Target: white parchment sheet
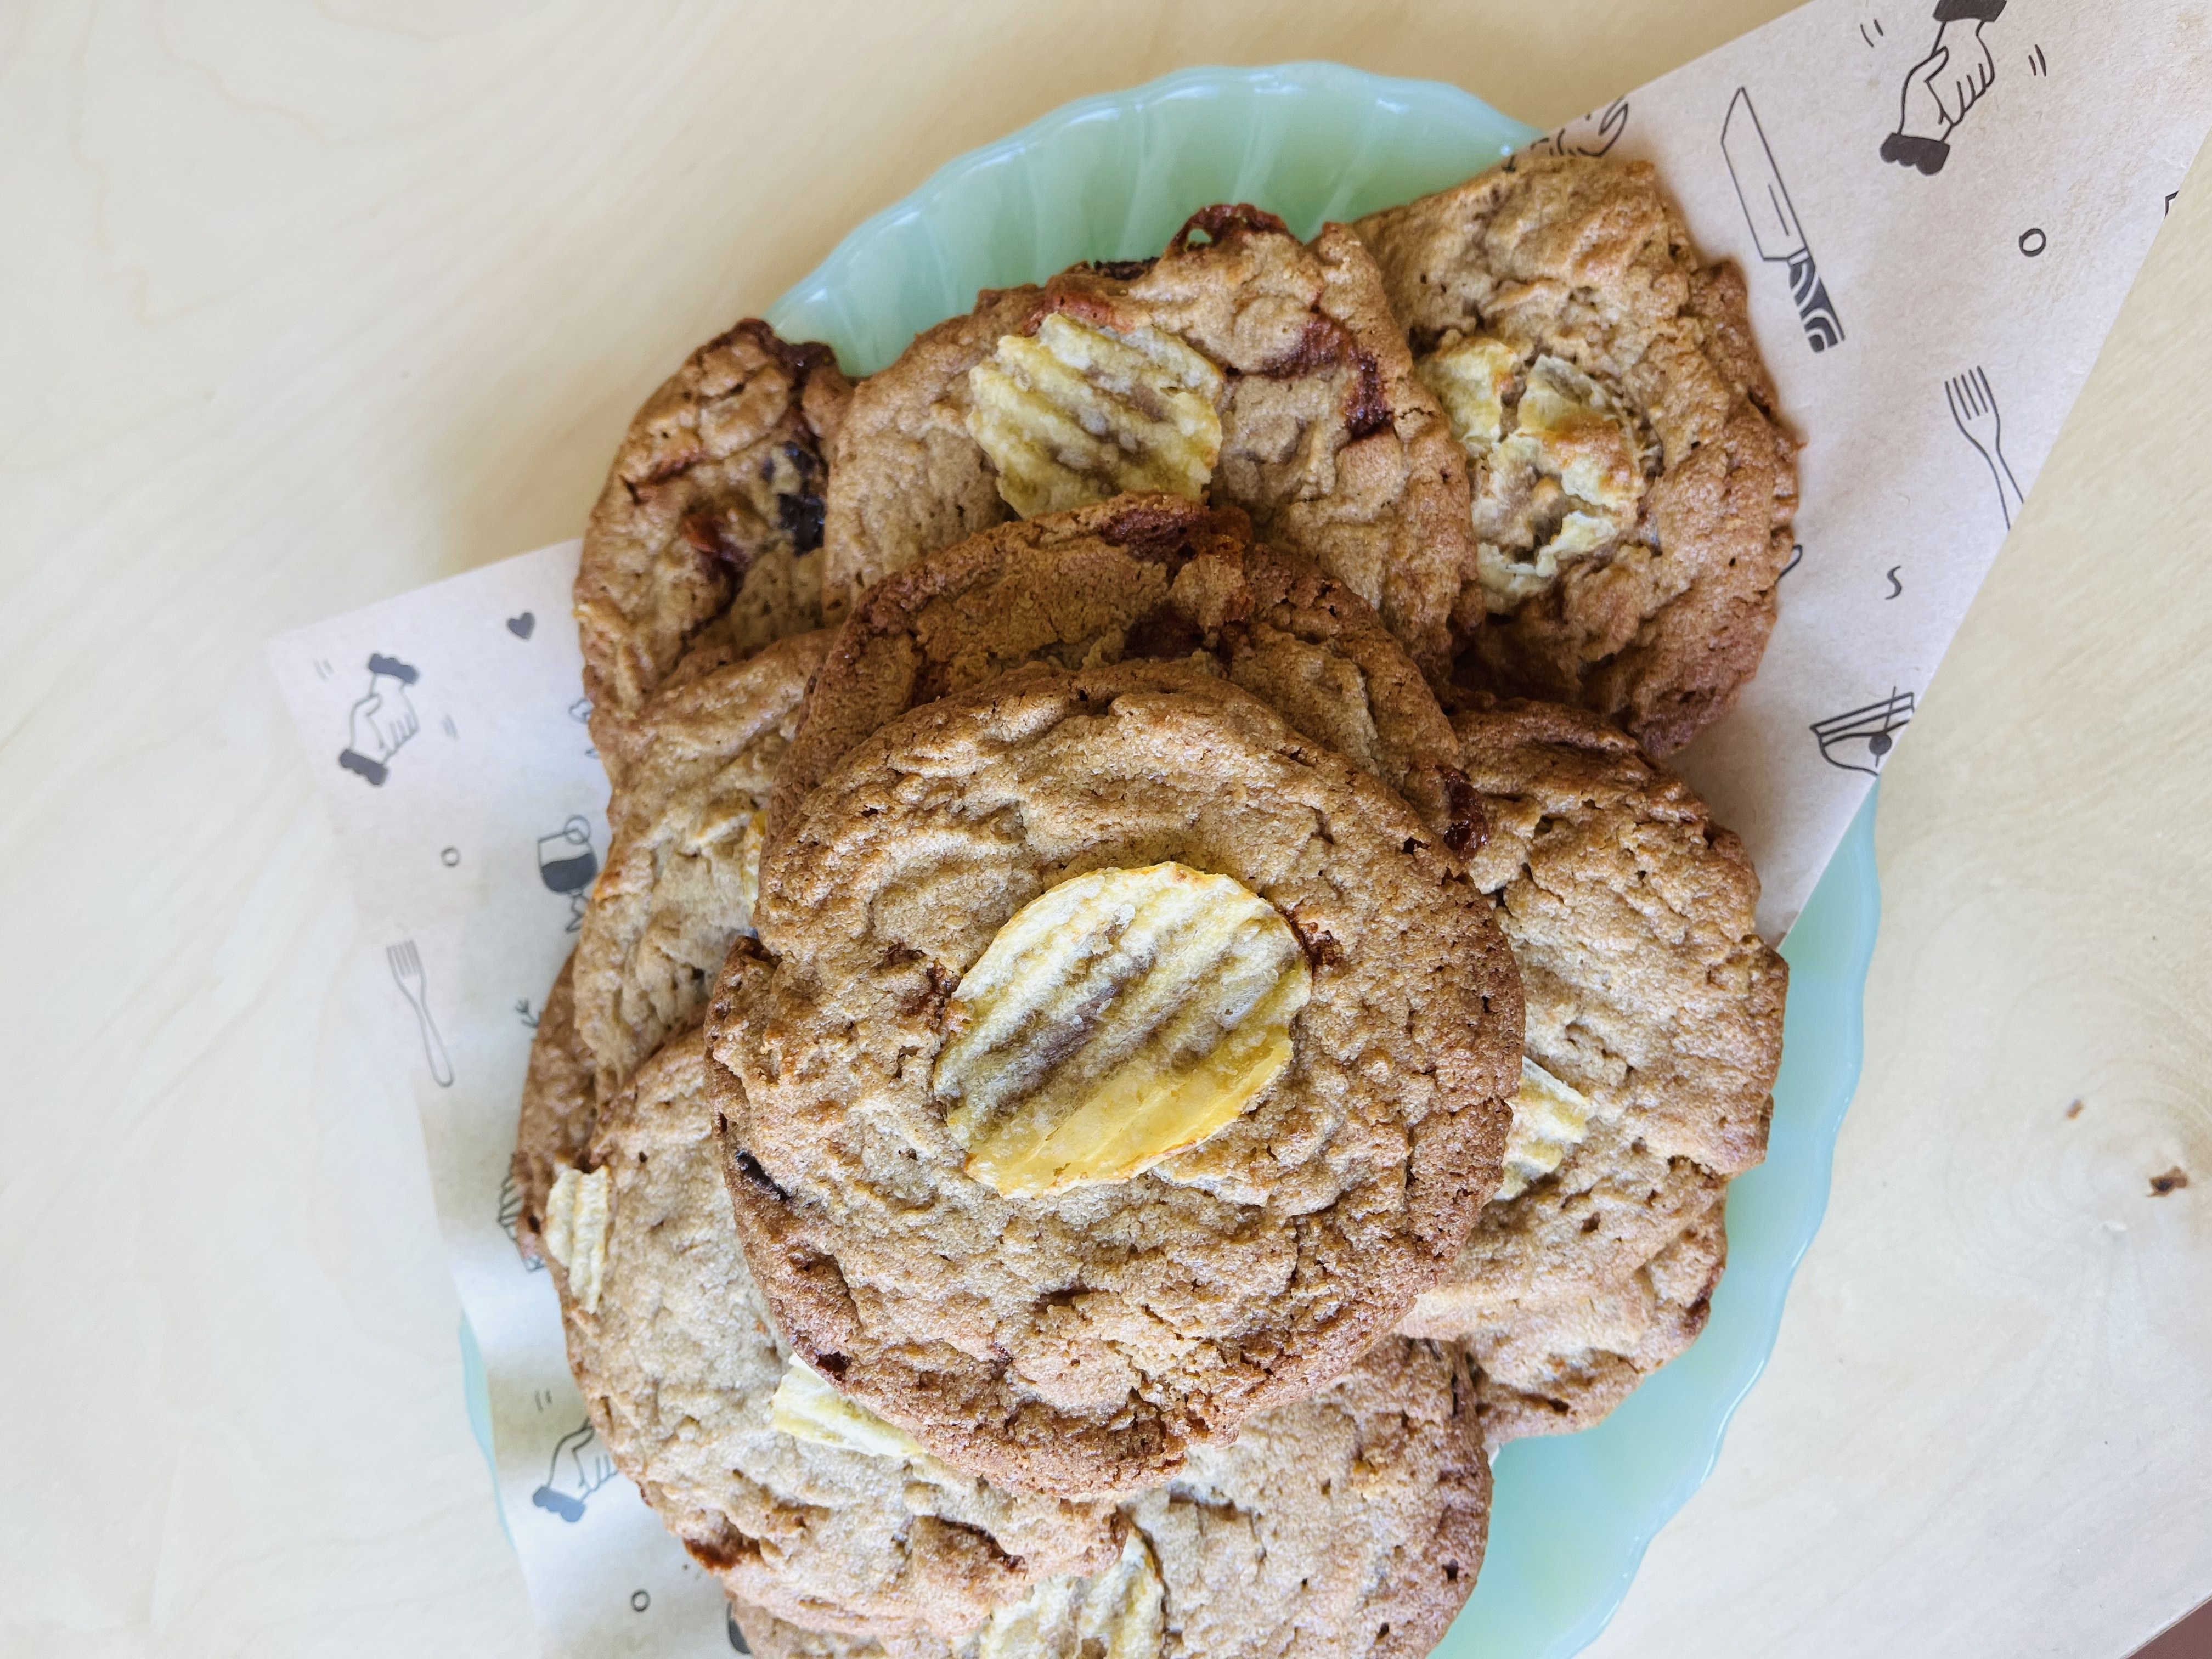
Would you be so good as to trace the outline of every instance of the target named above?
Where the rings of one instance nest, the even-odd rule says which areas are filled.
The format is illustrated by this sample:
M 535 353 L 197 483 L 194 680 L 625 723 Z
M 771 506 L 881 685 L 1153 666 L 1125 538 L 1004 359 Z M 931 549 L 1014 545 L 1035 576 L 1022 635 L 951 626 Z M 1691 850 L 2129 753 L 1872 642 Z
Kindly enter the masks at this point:
M 1751 847 L 1765 884 L 1764 928 L 1786 932 L 1912 713 L 2051 446 L 2212 118 L 2212 0 L 1818 0 L 1543 139 L 1538 146 L 1653 159 L 1707 256 L 1735 258 L 1747 275 L 1758 337 L 1789 420 L 1804 437 L 1796 558 L 1783 582 L 1781 619 L 1760 673 L 1738 708 L 1676 763 Z M 501 1501 L 551 1655 L 707 1654 L 735 1645 L 719 1593 L 611 1468 L 567 1371 L 551 1288 L 515 1255 L 507 1167 L 531 1032 L 606 844 L 605 781 L 586 729 L 569 595 L 579 545 L 572 541 L 273 641 L 269 654 L 336 818 L 365 918 L 389 970 L 392 1059 L 413 1076 L 441 1226 L 488 1382 Z

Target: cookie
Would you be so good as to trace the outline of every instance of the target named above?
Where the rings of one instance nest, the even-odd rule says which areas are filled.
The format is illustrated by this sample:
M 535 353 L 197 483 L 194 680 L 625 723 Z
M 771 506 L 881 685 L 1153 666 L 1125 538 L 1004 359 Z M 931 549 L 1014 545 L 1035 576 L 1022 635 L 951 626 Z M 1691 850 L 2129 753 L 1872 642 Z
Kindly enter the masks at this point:
M 893 717 L 1030 661 L 1074 669 L 1138 658 L 1194 660 L 1258 696 L 1301 733 L 1340 751 L 1407 798 L 1455 852 L 1477 834 L 1472 797 L 1457 767 L 1457 741 L 1426 682 L 1364 600 L 1310 567 L 1254 546 L 1244 515 L 1158 494 L 1119 495 L 1103 503 L 1001 526 L 910 564 L 868 590 L 828 650 L 799 732 L 778 774 L 766 821 L 771 841 L 835 762 Z
M 560 1294 L 571 1366 L 607 1451 L 687 1548 L 734 1595 L 807 1628 L 957 1637 L 1046 1577 L 1100 1570 L 1115 1559 L 1121 1530 L 1109 1505 L 1009 1492 L 952 1471 L 793 1364 L 748 1271 L 730 1212 L 702 1035 L 695 1024 L 675 1033 L 601 1109 L 589 1146 L 553 1186 L 544 1241 Z
M 526 1259 L 541 1259 L 544 1204 L 561 1169 L 576 1163 L 590 1143 L 597 1117 L 593 1056 L 579 1038 L 575 1024 L 573 981 L 574 952 L 564 963 L 544 1002 L 530 1050 L 520 1109 L 517 1148 L 510 1165 L 518 1209 L 515 1241 Z
M 922 332 L 894 362 L 856 385 L 829 456 L 832 463 L 825 501 L 823 590 L 827 615 L 842 619 L 863 587 L 926 554 L 965 538 L 1013 516 L 998 492 L 995 471 L 968 429 L 970 370 L 991 356 L 1000 337 L 1026 331 L 1044 308 L 1042 289 L 1028 286 L 981 293 L 972 313 L 948 319 Z
M 1130 1534 L 1115 1566 L 1089 1579 L 1048 1581 L 957 1644 L 854 1642 L 813 1636 L 741 1607 L 737 1615 L 757 1656 L 830 1659 L 1419 1659 L 1435 1646 L 1473 1589 L 1485 1549 L 1492 1483 L 1474 1408 L 1474 1382 L 1462 1353 L 1446 1346 L 1388 1338 L 1331 1389 L 1256 1417 L 1232 1447 L 1200 1449 L 1180 1479 L 1124 1502 Z
M 1461 664 L 1462 677 L 1493 692 L 1573 702 L 1615 718 L 1656 756 L 1673 751 L 1727 710 L 1757 669 L 1776 617 L 1776 585 L 1790 554 L 1796 446 L 1777 414 L 1777 394 L 1756 351 L 1741 273 L 1701 261 L 1648 163 L 1522 155 L 1465 184 L 1361 220 L 1353 228 L 1374 256 L 1425 379 L 1443 402 L 1470 464 L 1477 575 L 1465 609 L 1488 612 Z
M 732 1597 L 730 1618 L 738 1627 L 746 1650 L 757 1659 L 942 1659 L 954 1651 L 951 1644 L 915 1632 L 851 1634 L 804 1628 L 754 1605 Z
M 1349 230 L 1332 224 L 1305 245 L 1273 216 L 1240 204 L 1197 213 L 1157 260 L 1075 267 L 1036 287 L 984 295 L 975 314 L 939 325 L 859 389 L 834 451 L 828 508 L 826 580 L 834 612 L 868 586 L 939 547 L 1008 519 L 1072 508 L 1127 491 L 1163 492 L 1243 509 L 1267 543 L 1308 557 L 1369 603 L 1425 671 L 1441 674 L 1452 653 L 1452 606 L 1474 571 L 1464 457 L 1435 398 L 1417 378 L 1374 264 Z
M 851 392 L 827 346 L 785 343 L 764 322 L 749 319 L 697 349 L 635 416 L 586 526 L 574 596 L 594 739 L 605 755 L 620 755 L 617 729 L 640 710 L 689 647 L 706 635 L 738 656 L 820 625 L 821 545 L 826 469 L 823 456 Z
M 1639 1378 L 1695 1339 L 1725 1255 L 1722 1218 L 1727 1181 L 1762 1160 L 1780 1051 L 1788 967 L 1754 930 L 1759 880 L 1737 837 L 1717 825 L 1687 786 L 1649 760 L 1630 738 L 1593 714 L 1557 705 L 1519 703 L 1455 716 L 1465 770 L 1480 798 L 1490 835 L 1468 863 L 1476 884 L 1493 895 L 1525 988 L 1527 1079 L 1517 1095 L 1504 1183 L 1480 1213 L 1450 1283 L 1425 1293 L 1401 1329 L 1468 1341 L 1481 1368 L 1489 1438 L 1581 1427 L 1602 1418 Z
M 1305 1395 L 1342 1372 L 1452 1266 L 1497 1176 L 1522 1026 L 1516 977 L 1486 901 L 1407 805 L 1351 763 L 1297 733 L 1250 694 L 1188 667 L 1139 662 L 1075 674 L 1032 666 L 893 720 L 836 765 L 763 858 L 754 942 L 734 946 L 708 1014 L 726 1091 L 732 1186 L 748 1256 L 784 1331 L 806 1361 L 952 1463 L 1011 1486 L 1060 1491 L 1122 1490 L 1166 1478 L 1199 1441 L 1228 1439 L 1251 1413 Z
M 762 812 L 830 635 L 818 630 L 775 643 L 749 658 L 692 671 L 696 650 L 622 732 L 607 856 L 582 919 L 574 968 L 575 1029 L 592 1060 L 598 1093 L 608 1097 L 665 1036 L 701 1010 L 732 939 L 750 929 L 762 840 Z
M 1480 1367 L 1478 1394 L 1485 1434 L 1494 1444 L 1534 1435 L 1571 1431 L 1598 1424 L 1652 1371 L 1685 1352 L 1704 1329 L 1726 1259 L 1725 1190 L 1694 1192 L 1678 1230 L 1630 1273 L 1519 1304 L 1480 1322 L 1480 1337 L 1471 1345 Z M 1602 1184 L 1613 1190 L 1589 1202 L 1598 1210 L 1622 1200 L 1629 1183 L 1617 1177 Z M 1442 1328 L 1467 1329 L 1464 1318 L 1433 1321 Z

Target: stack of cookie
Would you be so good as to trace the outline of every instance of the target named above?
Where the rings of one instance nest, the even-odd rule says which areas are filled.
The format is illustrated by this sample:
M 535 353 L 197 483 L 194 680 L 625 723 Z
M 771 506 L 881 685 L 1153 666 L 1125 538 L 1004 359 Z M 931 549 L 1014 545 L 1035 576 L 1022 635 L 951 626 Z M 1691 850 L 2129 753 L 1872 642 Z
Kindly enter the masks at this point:
M 1740 845 L 1657 761 L 1728 708 L 1765 647 L 1794 497 L 1794 465 L 1731 270 L 1703 265 L 1646 167 L 1565 159 L 1518 164 L 1304 243 L 1250 206 L 1201 211 L 1157 259 L 1079 268 L 981 300 L 862 383 L 752 321 L 702 347 L 640 412 L 591 520 L 576 589 L 595 738 L 613 783 L 610 853 L 533 1047 L 515 1162 L 526 1248 L 552 1265 L 574 1371 L 605 1445 L 694 1557 L 720 1577 L 756 1653 L 1170 1657 L 1425 1654 L 1470 1593 L 1486 1544 L 1490 1447 L 1594 1422 L 1698 1334 L 1723 1263 L 1726 1184 L 1763 1156 L 1786 974 L 1753 927 L 1758 882 Z

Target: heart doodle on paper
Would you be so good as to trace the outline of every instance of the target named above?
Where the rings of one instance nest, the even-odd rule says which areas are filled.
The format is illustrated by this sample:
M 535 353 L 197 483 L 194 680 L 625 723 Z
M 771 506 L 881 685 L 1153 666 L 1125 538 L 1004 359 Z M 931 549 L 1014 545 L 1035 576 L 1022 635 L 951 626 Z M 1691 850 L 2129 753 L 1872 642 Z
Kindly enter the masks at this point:
M 520 639 L 529 640 L 534 629 L 535 620 L 533 612 L 525 611 L 520 615 L 507 619 L 505 624 L 508 630 Z

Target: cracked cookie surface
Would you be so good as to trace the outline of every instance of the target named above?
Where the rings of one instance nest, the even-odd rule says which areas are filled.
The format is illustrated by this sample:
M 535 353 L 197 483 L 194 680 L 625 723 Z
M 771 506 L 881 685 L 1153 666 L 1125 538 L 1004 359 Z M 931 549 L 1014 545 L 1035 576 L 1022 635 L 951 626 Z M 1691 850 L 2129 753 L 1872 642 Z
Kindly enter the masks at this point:
M 1064 508 L 1137 487 L 1157 487 L 1246 512 L 1267 542 L 1306 556 L 1370 603 L 1425 671 L 1441 677 L 1452 653 L 1452 606 L 1474 569 L 1464 456 L 1435 398 L 1417 377 L 1374 264 L 1349 229 L 1333 224 L 1304 244 L 1270 214 L 1224 205 L 1196 214 L 1158 259 L 1069 270 L 1037 286 L 984 295 L 975 313 L 927 330 L 899 360 L 860 386 L 833 453 L 826 533 L 828 601 L 838 615 L 865 587 L 933 550 L 1025 512 Z
M 701 1010 L 732 939 L 750 929 L 769 790 L 798 726 L 811 680 L 830 640 L 818 630 L 775 643 L 744 659 L 692 672 L 703 653 L 696 650 L 621 733 L 622 757 L 608 811 L 611 832 L 605 864 L 594 883 L 580 927 L 573 973 L 576 1030 L 592 1060 L 599 1095 L 609 1097 L 665 1036 Z
M 1553 704 L 1511 703 L 1455 716 L 1465 767 L 1491 826 L 1488 842 L 1469 857 L 1470 876 L 1495 899 L 1525 988 L 1527 1056 L 1588 1103 L 1589 1121 L 1553 1170 L 1482 1209 L 1451 1282 L 1425 1293 L 1401 1328 L 1468 1341 L 1481 1368 L 1486 1431 L 1492 1441 L 1583 1427 L 1602 1418 L 1644 1374 L 1685 1348 L 1701 1328 L 1726 1254 L 1722 1218 L 1728 1181 L 1763 1159 L 1780 1048 L 1788 968 L 1754 930 L 1759 881 L 1742 848 L 1681 781 L 1650 762 L 1626 736 L 1595 715 Z
M 1455 851 L 1479 833 L 1447 719 L 1419 672 L 1364 600 L 1308 564 L 1254 545 L 1245 517 L 1159 494 L 1121 495 L 1097 505 L 1002 526 L 915 561 L 872 587 L 835 635 L 810 697 L 806 716 L 777 776 L 765 826 L 771 842 L 835 763 L 887 721 L 924 702 L 968 690 L 1031 661 L 1076 670 L 1132 659 L 1199 660 L 1262 700 L 1303 734 L 1339 750 L 1405 797 Z
M 1071 1501 L 1000 1489 L 898 1445 L 902 1436 L 857 1434 L 846 1424 L 790 1409 L 792 1361 L 748 1271 L 731 1212 L 702 1034 L 696 1025 L 677 1031 L 601 1110 L 579 1162 L 606 1192 L 595 1306 L 586 1309 L 564 1261 L 549 1261 L 560 1292 L 570 1364 L 607 1450 L 688 1551 L 734 1595 L 805 1627 L 852 1632 L 882 1632 L 894 1642 L 959 1637 L 1046 1578 L 1103 1569 L 1119 1552 L 1121 1528 L 1108 1503 Z M 527 1144 L 521 1150 L 550 1163 L 568 1147 Z
M 1132 1535 L 1123 1559 L 1144 1553 L 1143 1570 L 1102 1580 L 1113 1620 L 1096 1617 L 1097 1580 L 1044 1584 L 958 1644 L 860 1640 L 811 1635 L 740 1607 L 737 1615 L 757 1654 L 811 1659 L 1419 1659 L 1434 1647 L 1472 1589 L 1485 1548 L 1492 1483 L 1474 1408 L 1474 1379 L 1462 1353 L 1450 1346 L 1388 1338 L 1331 1389 L 1256 1417 L 1233 1446 L 1200 1449 L 1182 1477 L 1123 1502 Z M 1132 1587 L 1146 1569 L 1153 1583 Z
M 747 319 L 696 349 L 634 417 L 586 526 L 574 595 L 594 740 L 613 772 L 623 756 L 619 728 L 643 706 L 690 647 L 717 646 L 730 660 L 821 625 L 821 548 L 827 475 L 824 454 L 852 392 L 827 346 L 787 343 L 758 319 Z
M 1675 750 L 1728 709 L 1758 666 L 1775 619 L 1777 581 L 1790 556 L 1797 446 L 1778 419 L 1775 391 L 1758 355 L 1740 273 L 1701 261 L 1648 164 L 1524 155 L 1461 185 L 1361 220 L 1354 228 L 1375 257 L 1424 379 L 1437 391 L 1468 459 L 1477 574 L 1462 608 L 1489 613 L 1459 665 L 1462 677 L 1492 692 L 1575 702 L 1618 719 L 1656 755 Z
M 951 1462 L 1012 1485 L 1063 1491 L 1123 1490 L 1171 1474 L 1195 1442 L 1227 1439 L 1247 1418 L 1340 1376 L 1457 1258 L 1476 1206 L 1495 1187 L 1522 1028 L 1517 981 L 1486 900 L 1404 801 L 1232 686 L 1182 666 L 1127 663 L 1085 673 L 1027 668 L 892 720 L 837 765 L 763 860 L 757 942 L 734 946 L 708 1016 L 726 1091 L 731 1182 L 748 1255 L 784 1330 L 809 1363 Z M 1018 909 L 1072 876 L 1173 862 L 1230 878 L 1275 908 L 1303 944 L 1312 976 L 1285 1069 L 1234 1123 L 1133 1179 L 1036 1197 L 1006 1197 L 971 1176 L 931 1081 L 957 987 Z M 1039 1027 L 1037 1053 L 1064 1053 L 1084 1032 Z
M 520 1112 L 517 1147 L 509 1168 L 516 1200 L 516 1243 L 526 1259 L 542 1260 L 546 1202 L 562 1168 L 574 1167 L 589 1145 L 598 1120 L 593 1057 L 577 1033 L 573 987 L 574 952 L 561 968 L 542 1007 L 532 1042 Z

